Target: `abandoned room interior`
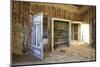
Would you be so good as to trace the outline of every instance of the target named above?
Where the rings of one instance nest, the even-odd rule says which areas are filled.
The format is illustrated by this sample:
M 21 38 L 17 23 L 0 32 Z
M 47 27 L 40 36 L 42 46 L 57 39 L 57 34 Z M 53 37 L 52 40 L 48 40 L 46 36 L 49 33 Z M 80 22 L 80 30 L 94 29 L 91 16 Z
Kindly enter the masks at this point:
M 12 42 L 11 47 L 12 47 L 11 51 L 12 57 L 12 64 L 15 65 L 37 64 L 54 63 L 72 62 L 91 61 L 95 61 L 96 59 L 96 6 L 92 5 L 84 5 L 66 4 L 49 3 L 37 2 L 29 2 L 17 1 L 13 1 L 12 4 Z

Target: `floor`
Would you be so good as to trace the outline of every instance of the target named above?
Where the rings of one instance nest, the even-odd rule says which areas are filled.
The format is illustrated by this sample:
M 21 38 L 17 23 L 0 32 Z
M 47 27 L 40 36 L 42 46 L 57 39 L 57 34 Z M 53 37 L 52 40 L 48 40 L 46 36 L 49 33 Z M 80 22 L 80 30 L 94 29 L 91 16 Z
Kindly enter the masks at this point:
M 17 65 L 24 64 L 36 64 L 51 63 L 56 63 L 65 62 L 69 62 L 84 61 L 91 61 L 96 60 L 95 55 L 95 49 L 94 49 L 86 44 L 81 42 L 73 41 L 70 47 L 66 46 L 66 44 L 61 44 L 62 46 L 57 47 L 54 51 L 49 53 L 45 55 L 45 57 L 43 61 L 41 61 L 37 59 L 32 55 L 21 57 L 19 59 L 17 55 L 15 59 L 17 59 L 13 61 L 14 63 L 15 64 L 19 64 Z

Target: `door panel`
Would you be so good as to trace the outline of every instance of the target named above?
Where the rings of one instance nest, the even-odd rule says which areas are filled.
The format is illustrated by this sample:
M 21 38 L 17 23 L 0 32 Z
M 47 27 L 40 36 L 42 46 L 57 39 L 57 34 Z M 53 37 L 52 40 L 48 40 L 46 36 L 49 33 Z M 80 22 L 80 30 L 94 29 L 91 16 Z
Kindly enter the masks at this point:
M 74 40 L 78 40 L 78 24 L 74 24 Z
M 78 24 L 72 24 L 71 28 L 72 36 L 72 40 L 78 40 Z
M 71 39 L 74 40 L 74 24 L 71 24 Z
M 32 49 L 33 55 L 37 57 L 39 59 L 43 60 L 43 48 L 42 39 L 43 33 L 42 35 L 43 31 L 43 14 L 41 13 L 33 16 L 33 21 L 32 34 Z

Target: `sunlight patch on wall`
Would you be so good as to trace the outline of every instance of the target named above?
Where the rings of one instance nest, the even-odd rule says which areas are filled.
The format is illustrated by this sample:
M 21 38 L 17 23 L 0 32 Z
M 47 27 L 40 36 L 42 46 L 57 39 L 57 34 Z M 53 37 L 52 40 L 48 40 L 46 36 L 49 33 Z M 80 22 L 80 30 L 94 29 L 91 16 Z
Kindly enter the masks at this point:
M 88 44 L 89 44 L 89 39 L 90 41 L 89 37 L 90 39 L 89 32 L 90 28 L 89 30 L 89 24 L 82 24 L 81 28 L 82 34 L 82 40 Z

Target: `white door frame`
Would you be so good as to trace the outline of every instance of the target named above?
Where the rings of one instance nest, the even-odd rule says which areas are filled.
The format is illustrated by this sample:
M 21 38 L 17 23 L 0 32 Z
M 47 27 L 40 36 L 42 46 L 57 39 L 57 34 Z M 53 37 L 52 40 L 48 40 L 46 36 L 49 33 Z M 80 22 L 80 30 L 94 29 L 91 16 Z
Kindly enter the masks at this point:
M 62 21 L 69 22 L 69 44 L 71 44 L 71 24 L 70 20 L 61 19 L 57 18 L 53 18 L 51 19 L 52 21 L 51 25 L 52 31 L 52 39 L 51 43 L 52 41 L 51 48 L 52 46 L 52 51 L 54 51 L 54 20 Z
M 73 21 L 72 20 L 71 25 L 74 24 L 78 24 L 78 41 L 82 41 L 82 35 L 81 28 L 82 22 L 77 21 Z M 72 35 L 72 32 L 71 33 Z
M 41 49 L 41 52 L 42 56 L 41 54 L 42 57 L 39 59 L 43 60 L 43 17 L 43 13 L 39 13 L 37 14 L 32 16 L 32 50 L 33 48 L 33 47 L 39 49 Z M 36 45 L 33 45 L 33 33 L 34 31 L 33 30 L 34 22 L 38 20 L 33 18 L 37 16 L 41 17 L 39 18 L 41 19 L 37 19 L 41 21 L 41 30 L 40 34 L 41 32 L 40 38 L 41 36 L 40 42 L 41 40 L 40 45 L 38 48 Z M 35 55 L 34 53 L 33 55 Z

